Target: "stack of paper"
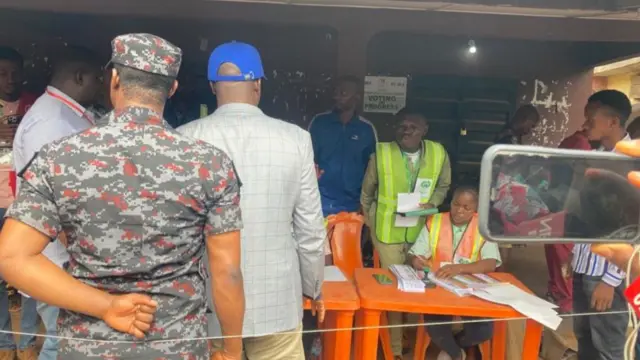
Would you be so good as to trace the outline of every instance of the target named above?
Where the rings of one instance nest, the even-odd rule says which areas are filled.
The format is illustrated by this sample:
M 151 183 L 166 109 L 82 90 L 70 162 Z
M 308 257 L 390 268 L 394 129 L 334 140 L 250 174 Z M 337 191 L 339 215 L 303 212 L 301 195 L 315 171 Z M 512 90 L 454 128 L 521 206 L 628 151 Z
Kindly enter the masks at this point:
M 544 300 L 534 295 L 530 294 L 511 284 L 500 284 L 498 285 L 474 290 L 473 295 L 488 301 L 509 306 L 527 317 L 532 319 L 553 330 L 557 329 L 563 319 L 557 315 L 557 305 Z
M 481 274 L 475 274 L 459 275 L 447 280 L 437 278 L 433 273 L 429 273 L 428 278 L 436 284 L 454 293 L 459 296 L 467 296 L 472 295 L 478 297 L 487 301 L 504 305 L 511 307 L 523 315 L 536 321 L 554 330 L 558 328 L 562 320 L 558 315 L 556 310 L 557 306 L 534 295 L 530 294 L 511 284 L 507 283 L 502 283 L 495 279 L 487 275 Z
M 419 278 L 415 270 L 407 265 L 393 265 L 388 268 L 396 277 L 398 281 L 398 289 L 404 292 L 425 292 L 425 285 L 423 281 Z
M 475 274 L 459 275 L 450 279 L 444 280 L 436 277 L 434 273 L 430 272 L 428 275 L 428 279 L 437 285 L 446 289 L 454 293 L 459 296 L 467 296 L 473 294 L 474 290 L 496 285 L 501 283 L 489 276 L 482 274 Z

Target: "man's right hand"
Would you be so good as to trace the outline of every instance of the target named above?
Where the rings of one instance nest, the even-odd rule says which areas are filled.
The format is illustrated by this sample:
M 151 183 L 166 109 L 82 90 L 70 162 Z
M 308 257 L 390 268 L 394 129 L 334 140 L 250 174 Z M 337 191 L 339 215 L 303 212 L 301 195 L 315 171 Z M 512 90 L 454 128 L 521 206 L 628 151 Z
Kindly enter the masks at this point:
M 311 310 L 313 316 L 317 316 L 318 322 L 323 323 L 324 321 L 326 311 L 325 307 L 324 302 L 321 297 L 316 300 L 312 300 L 311 302 L 311 306 L 310 310 Z
M 412 263 L 412 267 L 416 270 L 423 270 L 424 268 L 429 266 L 429 260 L 425 258 L 426 257 L 419 255 L 415 255 L 417 256 L 413 256 Z
M 139 294 L 128 294 L 126 295 L 114 296 L 109 307 L 102 317 L 102 320 L 115 330 L 132 335 L 139 339 L 143 339 L 146 333 L 150 328 L 154 318 L 154 315 L 157 309 L 157 303 L 147 296 Z

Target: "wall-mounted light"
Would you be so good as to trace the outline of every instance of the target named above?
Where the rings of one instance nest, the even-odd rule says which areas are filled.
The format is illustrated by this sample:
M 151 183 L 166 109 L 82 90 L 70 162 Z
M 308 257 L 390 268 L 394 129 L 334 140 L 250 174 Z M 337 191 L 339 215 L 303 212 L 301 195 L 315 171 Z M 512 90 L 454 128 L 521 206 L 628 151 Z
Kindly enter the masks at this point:
M 469 40 L 468 45 L 468 52 L 471 54 L 475 54 L 477 52 L 477 48 L 474 40 Z

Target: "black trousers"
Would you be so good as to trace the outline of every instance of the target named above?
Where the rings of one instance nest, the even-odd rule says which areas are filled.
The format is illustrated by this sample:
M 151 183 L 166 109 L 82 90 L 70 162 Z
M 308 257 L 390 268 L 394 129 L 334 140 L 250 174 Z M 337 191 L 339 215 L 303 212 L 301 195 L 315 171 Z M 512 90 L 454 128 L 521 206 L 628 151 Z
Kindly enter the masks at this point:
M 308 334 L 307 331 L 317 330 L 317 316 L 313 316 L 310 310 L 305 310 L 303 316 L 303 322 L 302 320 L 303 327 L 303 333 L 302 338 L 305 355 L 305 358 L 309 359 L 311 354 L 311 350 L 313 345 L 314 340 L 321 334 L 317 333 L 312 333 Z
M 453 324 L 433 325 L 429 325 L 430 322 L 447 322 L 452 321 L 453 317 L 445 315 L 424 315 L 424 321 L 426 330 L 430 337 L 432 342 L 454 359 L 461 358 L 463 349 L 482 344 L 493 337 L 493 321 L 464 323 L 462 332 L 455 337 L 453 333 Z M 477 318 L 462 317 L 463 320 L 471 319 L 478 320 Z

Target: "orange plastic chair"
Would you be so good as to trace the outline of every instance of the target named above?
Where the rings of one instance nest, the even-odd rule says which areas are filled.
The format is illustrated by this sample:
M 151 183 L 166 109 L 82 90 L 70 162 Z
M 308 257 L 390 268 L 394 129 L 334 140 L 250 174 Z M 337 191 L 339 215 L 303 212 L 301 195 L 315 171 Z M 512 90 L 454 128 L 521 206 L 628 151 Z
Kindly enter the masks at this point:
M 349 280 L 353 282 L 353 278 L 355 269 L 364 267 L 361 250 L 361 237 L 364 220 L 363 216 L 356 213 L 341 212 L 337 214 L 328 216 L 326 220 L 326 226 L 332 252 L 333 264 L 338 267 Z M 323 350 L 322 359 L 326 358 L 324 351 L 325 346 L 330 347 L 335 343 L 335 333 L 331 332 L 325 332 L 323 336 Z M 319 329 L 325 328 L 330 329 L 335 328 L 335 320 L 332 313 L 328 312 L 324 324 L 318 324 Z
M 363 216 L 356 213 L 341 212 L 335 215 L 330 215 L 327 219 L 327 232 L 330 237 L 330 241 L 332 252 L 333 263 L 341 270 L 348 279 L 352 280 L 355 269 L 364 267 L 361 249 L 361 237 L 364 220 Z

